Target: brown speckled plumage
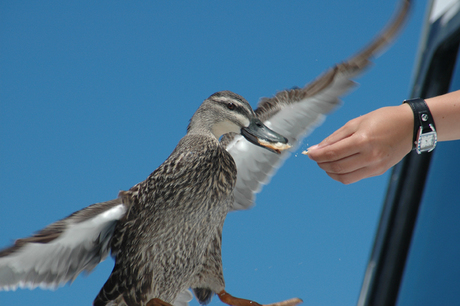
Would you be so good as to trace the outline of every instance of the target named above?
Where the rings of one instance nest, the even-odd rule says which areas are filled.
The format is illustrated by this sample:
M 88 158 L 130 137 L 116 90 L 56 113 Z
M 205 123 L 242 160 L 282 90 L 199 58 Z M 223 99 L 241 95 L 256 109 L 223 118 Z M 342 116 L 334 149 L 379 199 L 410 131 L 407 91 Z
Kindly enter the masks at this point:
M 221 146 L 213 135 L 198 135 L 192 134 L 184 137 L 166 161 L 145 180 L 122 194 L 123 201 L 130 200 L 131 207 L 125 218 L 118 225 L 114 234 L 116 244 L 111 247 L 117 253 L 115 267 L 109 279 L 95 300 L 95 305 L 101 305 L 110 300 L 125 300 L 128 305 L 141 305 L 156 296 L 166 302 L 173 303 L 178 293 L 188 288 L 205 288 L 217 292 L 225 289 L 220 256 L 221 234 L 224 219 L 232 204 L 231 195 L 236 179 L 236 166 L 230 154 Z
M 99 306 L 114 301 L 115 305 L 144 305 L 154 297 L 172 305 L 179 293 L 189 288 L 193 288 L 199 301 L 204 304 L 209 301 L 213 293 L 218 293 L 225 289 L 221 258 L 221 241 L 223 222 L 233 203 L 233 191 L 237 177 L 237 169 L 233 158 L 219 142 L 215 130 L 224 133 L 245 128 L 254 117 L 254 113 L 248 102 L 240 96 L 228 91 L 216 93 L 204 101 L 191 120 L 186 134 L 165 162 L 161 165 L 144 181 L 119 195 L 124 205 L 128 207 L 126 215 L 118 222 L 113 235 L 111 246 L 116 262 L 112 273 L 95 300 L 94 305 Z

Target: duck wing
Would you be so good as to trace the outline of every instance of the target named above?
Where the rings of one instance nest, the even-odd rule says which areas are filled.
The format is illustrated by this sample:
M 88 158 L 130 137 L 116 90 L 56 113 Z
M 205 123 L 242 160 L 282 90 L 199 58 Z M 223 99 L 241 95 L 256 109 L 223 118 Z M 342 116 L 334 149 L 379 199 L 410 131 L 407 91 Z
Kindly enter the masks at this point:
M 14 290 L 18 287 L 34 288 L 38 286 L 45 288 L 55 288 L 73 280 L 83 271 L 89 272 L 100 262 L 106 258 L 110 250 L 110 243 L 117 221 L 125 215 L 127 209 L 119 198 L 111 201 L 94 204 L 74 213 L 67 217 L 48 226 L 30 237 L 16 240 L 13 246 L 0 251 L 0 290 Z
M 336 65 L 325 72 L 312 82 L 304 87 L 278 92 L 274 97 L 261 99 L 255 112 L 259 119 L 268 127 L 288 138 L 290 144 L 295 148 L 299 142 L 324 121 L 325 115 L 332 111 L 341 104 L 340 97 L 350 91 L 356 85 L 352 79 L 364 72 L 371 62 L 371 58 L 377 56 L 391 42 L 402 27 L 408 15 L 411 1 L 403 0 L 399 6 L 396 16 L 390 21 L 384 29 L 368 46 L 345 62 Z M 234 210 L 246 209 L 252 206 L 256 195 L 261 189 L 263 184 L 267 184 L 276 171 L 290 155 L 290 151 L 285 151 L 278 155 L 251 144 L 239 134 L 227 134 L 220 140 L 237 163 L 238 175 L 236 186 L 234 190 Z

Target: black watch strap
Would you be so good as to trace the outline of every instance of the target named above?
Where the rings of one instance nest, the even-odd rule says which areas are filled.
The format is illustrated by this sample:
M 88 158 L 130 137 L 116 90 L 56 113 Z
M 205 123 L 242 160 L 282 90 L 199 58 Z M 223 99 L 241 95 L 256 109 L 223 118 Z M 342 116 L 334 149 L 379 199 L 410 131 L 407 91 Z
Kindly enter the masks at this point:
M 433 117 L 424 99 L 418 98 L 414 99 L 405 100 L 403 103 L 407 103 L 412 108 L 414 115 L 414 124 L 412 149 L 415 149 L 417 145 L 418 133 L 420 129 L 420 133 L 431 132 L 430 123 L 435 130 L 435 125 Z

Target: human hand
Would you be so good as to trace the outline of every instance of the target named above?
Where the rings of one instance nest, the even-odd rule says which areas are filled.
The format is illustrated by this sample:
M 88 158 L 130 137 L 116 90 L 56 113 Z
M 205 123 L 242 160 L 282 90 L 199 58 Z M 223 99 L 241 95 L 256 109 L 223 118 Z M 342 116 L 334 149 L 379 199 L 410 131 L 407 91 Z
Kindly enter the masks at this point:
M 320 143 L 308 149 L 308 156 L 313 160 L 333 179 L 346 184 L 354 183 L 362 179 L 382 174 L 401 160 L 412 148 L 413 126 L 413 113 L 409 105 L 403 104 L 399 106 L 381 108 L 367 114 L 351 120 Z

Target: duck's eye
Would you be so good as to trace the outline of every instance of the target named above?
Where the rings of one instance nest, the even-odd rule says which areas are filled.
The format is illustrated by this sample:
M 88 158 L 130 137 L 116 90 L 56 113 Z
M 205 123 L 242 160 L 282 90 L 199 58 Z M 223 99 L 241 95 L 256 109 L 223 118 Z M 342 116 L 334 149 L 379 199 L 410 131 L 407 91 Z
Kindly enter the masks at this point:
M 234 110 L 236 106 L 234 103 L 229 103 L 228 102 L 227 107 L 229 110 Z

